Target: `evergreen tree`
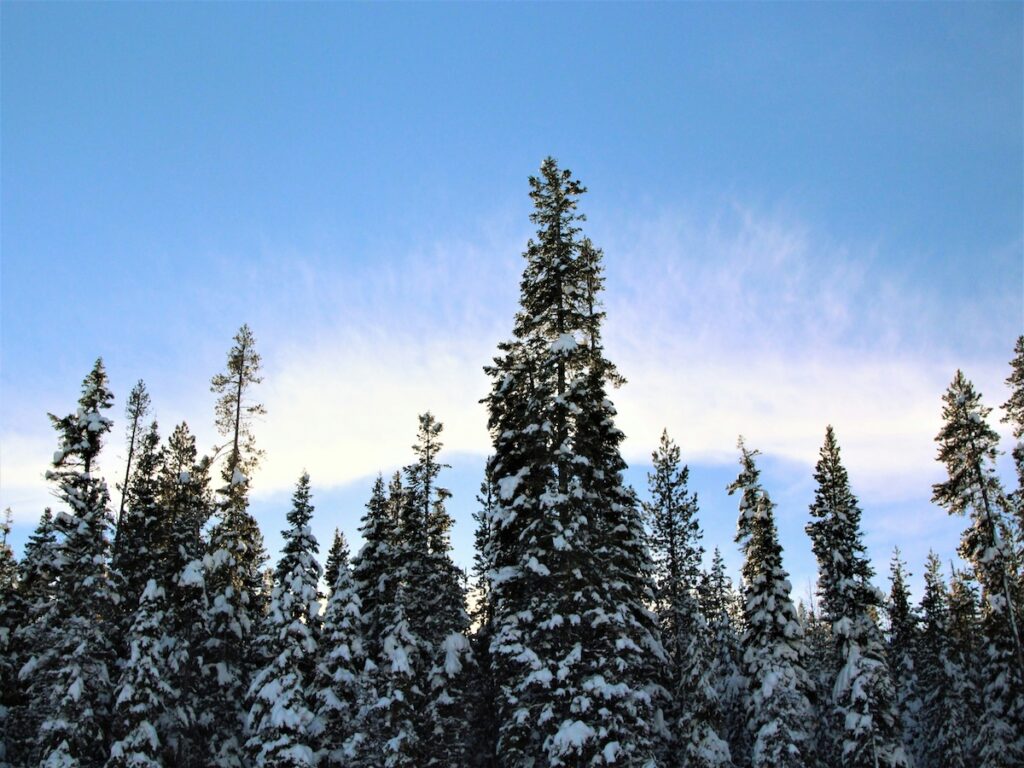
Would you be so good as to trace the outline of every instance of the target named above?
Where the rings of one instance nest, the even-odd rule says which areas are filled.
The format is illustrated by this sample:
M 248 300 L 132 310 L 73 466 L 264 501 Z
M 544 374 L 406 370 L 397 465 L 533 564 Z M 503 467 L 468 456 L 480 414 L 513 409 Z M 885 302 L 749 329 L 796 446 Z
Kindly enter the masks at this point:
M 802 630 L 790 596 L 791 585 L 782 564 L 782 554 L 774 519 L 774 505 L 761 485 L 755 459 L 757 452 L 748 450 L 740 439 L 741 473 L 728 489 L 730 494 L 740 493 L 738 530 L 736 540 L 741 545 L 745 559 L 742 569 L 746 628 L 742 638 L 744 674 L 748 682 L 748 727 L 752 744 L 750 762 L 751 768 L 813 765 L 815 761 L 813 736 L 809 729 L 814 721 L 812 682 L 803 664 L 806 656 Z
M 204 765 L 206 747 L 200 725 L 206 689 L 202 679 L 202 656 L 206 635 L 206 599 L 203 560 L 205 547 L 201 532 L 210 515 L 212 504 L 209 488 L 209 458 L 198 456 L 194 437 L 184 422 L 174 429 L 167 441 L 159 478 L 159 507 L 166 519 L 167 537 L 160 582 L 165 585 L 167 605 L 166 613 L 167 665 L 171 688 L 177 695 L 169 720 L 164 726 L 174 765 L 186 768 Z
M 832 691 L 831 718 L 841 735 L 837 742 L 840 765 L 853 767 L 908 766 L 908 759 L 902 744 L 894 689 L 887 665 L 882 636 L 873 618 L 882 602 L 882 596 L 870 582 L 874 574 L 867 556 L 860 526 L 861 511 L 852 492 L 833 429 L 829 425 L 814 476 L 818 485 L 810 511 L 813 521 L 806 526 L 819 567 L 818 589 L 824 617 L 831 627 L 834 645 L 832 674 L 827 689 Z
M 467 692 L 475 666 L 466 634 L 469 629 L 469 617 L 466 611 L 463 575 L 451 559 L 450 532 L 453 522 L 445 506 L 451 492 L 437 483 L 440 471 L 448 466 L 438 462 L 437 458 L 443 446 L 440 436 L 444 426 L 428 412 L 420 416 L 417 440 L 412 449 L 418 460 L 405 468 L 407 502 L 401 525 L 402 545 L 424 546 L 410 530 L 412 526 L 422 524 L 426 532 L 426 548 L 422 554 L 423 580 L 418 590 L 412 582 L 407 582 L 408 596 L 416 595 L 417 607 L 422 611 L 421 636 L 425 642 L 427 708 L 429 734 L 426 755 L 428 766 L 464 766 L 470 735 L 469 724 L 466 720 Z M 420 558 L 410 549 L 406 549 L 402 560 L 408 565 Z
M 259 661 L 255 656 L 254 639 L 265 609 L 265 593 L 262 570 L 266 558 L 261 532 L 248 510 L 249 477 L 262 453 L 256 449 L 251 426 L 252 419 L 264 413 L 264 407 L 252 400 L 252 388 L 260 382 L 260 356 L 254 351 L 255 340 L 248 326 L 243 325 L 234 339 L 235 344 L 229 352 L 226 372 L 212 377 L 211 390 L 220 396 L 216 405 L 216 422 L 220 434 L 229 439 L 222 475 L 225 484 L 219 491 L 218 520 L 211 531 L 207 554 L 204 560 L 205 584 L 209 603 L 203 662 L 208 693 L 201 724 L 207 736 L 207 763 L 222 768 L 235 768 L 243 764 L 241 735 L 245 726 L 245 693 Z
M 150 579 L 143 590 L 128 637 L 129 655 L 116 690 L 114 706 L 114 741 L 106 764 L 108 768 L 162 768 L 167 745 L 162 736 L 161 722 L 178 697 L 168 681 L 167 654 L 168 645 L 165 641 L 166 595 L 155 579 Z
M 46 508 L 35 531 L 26 542 L 18 573 L 17 610 L 20 615 L 10 645 L 13 680 L 12 688 L 4 688 L 4 701 L 10 708 L 6 729 L 8 758 L 12 765 L 27 763 L 33 753 L 35 742 L 45 711 L 44 707 L 42 677 L 38 672 L 48 670 L 55 661 L 48 622 L 56 594 L 60 555 L 51 508 Z
M 743 679 L 740 668 L 741 655 L 739 630 L 742 618 L 741 600 L 725 570 L 725 563 L 717 546 L 713 551 L 710 570 L 702 573 L 699 594 L 702 614 L 706 617 L 711 652 L 708 662 L 707 677 L 714 690 L 721 714 L 720 734 L 728 743 L 734 762 L 739 763 L 738 758 L 750 751 L 746 745 L 746 723 L 743 708 Z
M 1005 413 L 1001 421 L 1011 425 L 1012 434 L 1017 443 L 1012 452 L 1018 478 L 1018 489 L 1013 495 L 1013 503 L 1017 518 L 1018 534 L 1024 535 L 1024 335 L 1020 335 L 1016 341 L 1014 358 L 1011 362 L 1011 374 L 1005 381 L 1011 391 L 1010 398 L 1002 406 Z M 1024 539 L 1020 543 L 1024 546 Z
M 642 524 L 634 497 L 622 484 L 621 433 L 614 427 L 614 410 L 605 389 L 623 381 L 600 350 L 601 253 L 580 236 L 577 198 L 586 190 L 549 157 L 530 182 L 537 236 L 527 244 L 520 302 L 511 340 L 499 345 L 499 355 L 486 370 L 493 382 L 487 401 L 494 453 L 487 467 L 499 492 L 491 518 L 489 549 L 495 626 L 490 655 L 498 692 L 499 754 L 502 765 L 643 765 L 653 758 L 651 687 L 655 660 L 664 659 L 655 619 L 644 603 L 653 597 Z
M 134 458 L 143 435 L 144 423 L 150 410 L 151 400 L 143 381 L 139 380 L 130 392 L 126 405 L 126 412 L 127 426 L 126 430 L 127 446 L 127 454 L 124 480 L 120 487 L 121 495 L 116 522 L 114 549 L 115 555 L 120 549 L 120 537 L 122 522 L 127 502 L 131 495 L 130 484 Z
M 495 768 L 497 764 L 498 723 L 496 705 L 497 694 L 493 675 L 490 648 L 494 633 L 494 622 L 488 547 L 491 536 L 490 522 L 492 518 L 497 491 L 486 470 L 477 499 L 478 509 L 472 514 L 477 526 L 474 535 L 475 549 L 471 576 L 470 607 L 470 620 L 472 631 L 470 638 L 471 651 L 476 662 L 476 680 L 469 693 L 469 719 L 471 726 L 470 744 L 467 754 L 467 764 L 473 768 Z
M 648 478 L 651 501 L 643 505 L 651 528 L 650 541 L 662 641 L 670 663 L 665 670 L 665 683 L 670 694 L 666 714 L 672 733 L 670 764 L 693 766 L 728 765 L 731 761 L 728 744 L 717 734 L 721 719 L 716 692 L 708 676 L 710 650 L 707 645 L 708 628 L 701 610 L 697 593 L 701 576 L 700 565 L 704 550 L 700 543 L 701 533 L 697 519 L 697 497 L 687 489 L 688 467 L 680 465 L 680 449 L 663 430 L 659 447 L 652 455 L 654 471 Z
M 338 578 L 342 562 L 345 562 L 347 568 L 349 554 L 347 544 L 343 535 L 338 528 L 335 528 L 331 546 L 329 550 L 324 569 L 324 577 L 326 586 L 329 594 Z
M 106 483 L 98 474 L 98 461 L 103 439 L 112 426 L 105 414 L 113 401 L 102 360 L 98 360 L 85 379 L 76 412 L 62 418 L 50 417 L 60 437 L 60 446 L 53 456 L 53 467 L 46 476 L 55 482 L 58 496 L 68 509 L 59 511 L 54 523 L 59 542 L 58 591 L 44 619 L 46 650 L 29 661 L 20 674 L 35 676 L 27 696 L 41 705 L 45 713 L 31 761 L 47 766 L 92 765 L 106 760 L 106 729 L 109 712 L 114 651 L 109 635 L 110 623 L 117 597 L 111 588 L 108 570 L 110 543 L 108 536 L 113 522 Z
M 159 477 L 162 454 L 157 424 L 155 420 L 138 439 L 135 467 L 126 484 L 125 497 L 129 500 L 121 515 L 115 541 L 117 545 L 113 553 L 112 572 L 122 599 L 118 635 L 124 636 L 133 622 L 135 610 L 139 607 L 140 597 L 149 580 L 156 578 L 163 585 L 162 573 L 156 573 L 165 561 L 161 556 L 167 551 L 165 515 L 159 504 Z
M 365 654 L 362 639 L 362 621 L 360 600 L 355 588 L 348 562 L 348 547 L 343 534 L 337 531 L 331 551 L 335 574 L 330 586 L 330 596 L 323 619 L 323 628 L 313 689 L 316 715 L 313 729 L 319 745 L 319 765 L 337 768 L 350 765 L 352 756 L 358 753 L 362 739 L 354 728 L 358 712 L 360 676 L 364 668 Z
M 1008 503 L 995 470 L 998 436 L 986 421 L 991 409 L 982 405 L 980 395 L 958 370 L 943 399 L 943 426 L 936 439 L 939 444 L 939 460 L 945 464 L 949 480 L 933 485 L 933 500 L 953 514 L 970 516 L 970 525 L 963 534 L 960 549 L 961 557 L 972 564 L 982 591 L 982 627 L 986 642 L 984 664 L 986 675 L 984 691 L 985 715 L 981 721 L 983 747 L 979 756 L 980 766 L 1024 764 L 1024 650 L 1021 643 L 1019 576 L 1015 571 L 1015 558 L 1008 540 L 1008 529 L 1003 512 Z
M 886 608 L 889 620 L 887 654 L 891 677 L 896 691 L 896 704 L 901 720 L 901 728 L 905 749 L 916 759 L 920 752 L 919 743 L 921 704 L 918 671 L 915 663 L 920 633 L 919 618 L 912 604 L 907 583 L 909 576 L 898 547 L 894 551 L 890 566 L 890 576 L 891 586 Z
M 469 734 L 465 714 L 465 691 L 471 660 L 466 636 L 469 620 L 465 610 L 461 575 L 450 559 L 448 533 L 452 522 L 444 506 L 451 493 L 437 483 L 439 474 L 444 465 L 438 462 L 442 425 L 429 413 L 420 416 L 418 439 L 413 449 L 418 460 L 404 469 L 405 481 L 397 532 L 395 577 L 402 603 L 397 602 L 385 635 L 377 665 L 383 673 L 382 702 L 386 724 L 383 736 L 386 762 L 401 766 L 412 760 L 418 765 L 463 766 Z
M 925 573 L 925 587 L 921 603 L 922 629 L 918 652 L 922 704 L 921 723 L 921 754 L 916 768 L 964 768 L 975 764 L 970 753 L 972 737 L 967 728 L 968 709 L 973 702 L 964 697 L 968 687 L 967 673 L 952 641 L 948 595 L 941 571 L 940 561 L 934 552 L 929 552 Z
M 982 648 L 977 589 L 970 581 L 966 573 L 951 567 L 952 575 L 950 584 L 948 604 L 949 623 L 948 646 L 949 659 L 953 669 L 959 668 L 964 674 L 952 674 L 950 680 L 956 690 L 949 693 L 951 700 L 964 702 L 958 716 L 964 735 L 959 738 L 952 728 L 950 738 L 964 745 L 963 750 L 969 765 L 976 765 L 979 749 L 978 736 L 981 732 L 977 723 L 983 712 L 980 696 L 982 685 Z
M 248 729 L 251 735 L 247 745 L 254 767 L 316 766 L 315 747 L 311 731 L 314 718 L 311 690 L 315 671 L 321 623 L 319 615 L 321 595 L 318 586 L 323 571 L 316 559 L 319 545 L 309 529 L 313 511 L 308 474 L 302 474 L 293 497 L 293 506 L 287 517 L 290 527 L 282 533 L 285 542 L 282 555 L 276 570 L 269 611 L 263 622 L 262 642 L 269 661 L 254 677 L 249 694 L 252 704 L 248 718 Z
M 17 675 L 14 637 L 24 617 L 24 605 L 18 590 L 18 566 L 13 551 L 7 543 L 7 538 L 11 529 L 12 511 L 7 507 L 0 525 L 2 536 L 0 543 L 0 766 L 8 765 L 8 757 L 14 752 L 7 744 L 14 741 L 11 737 L 10 709 L 17 704 Z
M 404 503 L 400 474 L 396 473 L 391 482 L 389 495 L 381 476 L 377 476 L 360 528 L 364 543 L 352 564 L 353 586 L 361 607 L 361 629 L 365 660 L 358 685 L 360 700 L 355 731 L 359 736 L 352 742 L 356 749 L 356 765 L 379 766 L 384 731 L 378 707 L 383 697 L 383 670 L 376 665 L 382 656 L 385 634 L 394 616 L 395 609 L 397 550 L 396 542 L 398 513 Z

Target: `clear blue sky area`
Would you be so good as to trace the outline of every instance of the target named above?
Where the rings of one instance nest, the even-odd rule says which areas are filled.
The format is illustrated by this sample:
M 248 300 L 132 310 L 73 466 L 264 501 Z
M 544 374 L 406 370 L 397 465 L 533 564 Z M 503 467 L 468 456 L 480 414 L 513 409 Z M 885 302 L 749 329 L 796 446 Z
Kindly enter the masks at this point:
M 479 368 L 513 319 L 520 254 L 530 233 L 526 177 L 551 153 L 586 183 L 587 231 L 607 250 L 610 342 L 631 381 L 621 398 L 623 420 L 632 426 L 632 480 L 643 484 L 644 462 L 662 425 L 693 438 L 686 450 L 716 512 L 707 537 L 731 550 L 734 502 L 722 490 L 734 470 L 735 433 L 742 430 L 764 448 L 784 511 L 787 560 L 801 577 L 814 571 L 803 530 L 811 465 L 826 422 L 834 420 L 864 483 L 872 553 L 884 564 L 905 520 L 927 514 L 939 396 L 957 364 L 970 368 L 992 405 L 1000 404 L 1014 339 L 1024 328 L 1024 3 L 545 3 L 541 4 L 3 3 L 0 9 L 0 503 L 15 510 L 17 546 L 32 528 L 47 492 L 41 477 L 54 440 L 44 413 L 69 411 L 93 358 L 104 355 L 120 402 L 140 376 L 150 384 L 165 433 L 181 417 L 212 441 L 212 401 L 206 386 L 243 321 L 253 325 L 267 364 L 270 414 L 330 422 L 324 395 L 358 385 L 360 412 L 433 407 L 449 392 L 465 392 L 465 410 L 437 408 L 453 435 L 457 556 L 468 563 L 474 477 L 486 451 Z M 270 462 L 257 508 L 272 543 L 283 521 L 289 488 L 272 467 L 308 463 L 329 506 L 364 502 L 371 465 L 345 470 L 343 458 L 376 441 L 403 447 L 377 460 L 383 470 L 405 463 L 415 428 L 357 432 L 339 404 L 336 436 L 296 437 L 273 421 L 260 436 Z M 907 529 L 905 551 L 917 572 L 935 530 L 942 555 L 953 553 L 961 524 L 933 510 Z M 871 421 L 870 401 L 884 414 L 890 384 L 902 388 L 889 407 L 903 414 L 926 398 L 925 409 L 897 427 Z M 879 458 L 896 433 L 923 456 L 886 471 Z M 763 408 L 736 383 L 762 376 Z M 805 393 L 814 411 L 805 430 L 794 409 Z M 678 410 L 684 383 L 700 402 Z M 119 422 L 110 453 L 121 455 Z M 435 367 L 451 359 L 451 380 Z M 728 421 L 745 402 L 743 423 Z M 396 386 L 402 375 L 421 389 Z

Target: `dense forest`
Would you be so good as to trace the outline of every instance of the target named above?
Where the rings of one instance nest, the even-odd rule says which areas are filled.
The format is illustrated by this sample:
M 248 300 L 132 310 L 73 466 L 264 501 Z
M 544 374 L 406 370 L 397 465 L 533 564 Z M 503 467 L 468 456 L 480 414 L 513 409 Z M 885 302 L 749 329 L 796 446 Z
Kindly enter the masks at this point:
M 357 553 L 337 531 L 323 562 L 309 523 L 315 511 L 308 474 L 297 479 L 280 559 L 272 569 L 247 498 L 262 455 L 252 430 L 260 405 L 261 361 L 249 327 L 239 329 L 222 372 L 212 377 L 220 445 L 205 454 L 184 422 L 162 436 L 142 381 L 126 398 L 127 466 L 116 505 L 99 467 L 114 400 L 101 359 L 85 377 L 76 409 L 52 419 L 57 447 L 47 476 L 61 505 L 44 511 L 19 560 L 5 541 L 0 555 L 0 766 L 297 766 L 408 767 L 675 766 L 756 768 L 810 766 L 954 768 L 1024 766 L 1024 335 L 1016 340 L 1003 410 L 1015 440 L 1016 490 L 1005 489 L 995 469 L 999 439 L 973 383 L 958 370 L 944 395 L 937 453 L 949 476 L 933 487 L 933 502 L 964 520 L 960 570 L 929 556 L 919 605 L 908 595 L 907 566 L 896 551 L 884 592 L 867 558 L 861 514 L 834 430 L 825 426 L 806 529 L 819 565 L 816 608 L 796 604 L 784 565 L 771 498 L 759 475 L 757 450 L 739 440 L 739 472 L 727 491 L 736 499 L 742 572 L 734 585 L 717 547 L 706 560 L 696 501 L 679 449 L 666 432 L 654 452 L 648 490 L 641 495 L 626 485 L 611 391 L 624 381 L 602 347 L 602 251 L 583 234 L 578 202 L 585 188 L 549 157 L 529 183 L 536 234 L 525 247 L 519 311 L 485 371 L 492 452 L 479 488 L 475 562 L 467 575 L 451 560 L 441 421 L 428 412 L 420 417 L 409 465 L 389 478 L 378 476 L 366 504 Z

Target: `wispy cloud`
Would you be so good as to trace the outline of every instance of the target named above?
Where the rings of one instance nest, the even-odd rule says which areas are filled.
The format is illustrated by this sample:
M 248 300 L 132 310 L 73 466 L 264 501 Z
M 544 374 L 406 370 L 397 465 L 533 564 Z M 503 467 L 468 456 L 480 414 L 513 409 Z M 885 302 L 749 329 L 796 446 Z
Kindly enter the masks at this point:
M 741 433 L 765 453 L 810 467 L 827 423 L 835 425 L 860 494 L 882 502 L 920 497 L 937 475 L 933 438 L 939 427 L 940 396 L 958 364 L 964 367 L 994 406 L 1004 398 L 1005 361 L 971 353 L 958 318 L 976 307 L 950 306 L 941 285 L 914 283 L 888 267 L 890 254 L 877 244 L 834 242 L 795 217 L 729 204 L 711 216 L 669 210 L 647 217 L 605 219 L 602 227 L 588 226 L 607 255 L 607 347 L 630 383 L 615 395 L 630 461 L 645 462 L 663 426 L 669 428 L 690 461 L 734 463 L 736 436 Z M 236 277 L 264 356 L 266 381 L 259 393 L 269 413 L 257 431 L 268 457 L 253 486 L 258 495 L 289 490 L 303 468 L 322 486 L 339 486 L 408 460 L 417 414 L 430 408 L 446 424 L 446 444 L 453 453 L 484 455 L 489 449 L 485 412 L 478 402 L 489 386 L 481 370 L 511 327 L 528 228 L 498 218 L 483 228 L 406 252 L 384 249 L 379 260 L 349 260 L 335 252 L 297 253 L 273 247 Z M 176 374 L 159 383 L 170 419 L 188 418 L 209 444 L 215 439 L 207 425 L 213 403 L 204 383 L 221 365 L 229 340 L 202 338 L 201 353 L 167 361 Z M 38 507 L 23 515 L 19 499 L 46 494 L 41 475 L 52 449 L 53 436 L 22 431 L 3 434 L 2 503 L 16 505 L 19 517 L 36 518 Z M 1004 290 L 992 299 L 1000 307 L 1007 301 Z M 1005 359 L 1014 340 L 1007 335 Z

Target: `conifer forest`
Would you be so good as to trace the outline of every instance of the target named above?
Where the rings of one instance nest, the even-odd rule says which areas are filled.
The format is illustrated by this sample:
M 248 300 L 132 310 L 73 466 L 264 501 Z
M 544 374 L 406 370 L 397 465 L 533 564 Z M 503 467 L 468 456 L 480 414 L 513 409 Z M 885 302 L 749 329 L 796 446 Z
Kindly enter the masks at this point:
M 962 520 L 961 569 L 938 559 L 908 565 L 896 550 L 889 574 L 876 574 L 867 555 L 855 482 L 844 467 L 840 435 L 825 423 L 806 527 L 819 568 L 814 611 L 797 605 L 780 544 L 771 492 L 761 479 L 757 446 L 738 440 L 735 478 L 728 488 L 737 512 L 734 541 L 704 542 L 685 458 L 667 431 L 655 447 L 647 489 L 627 486 L 613 399 L 624 380 L 602 345 L 603 250 L 585 235 L 581 182 L 549 157 L 528 184 L 535 232 L 523 251 L 519 306 L 491 360 L 481 360 L 490 383 L 485 399 L 492 448 L 477 500 L 474 563 L 468 574 L 452 561 L 443 426 L 438 414 L 421 414 L 406 467 L 367 488 L 359 541 L 318 542 L 310 531 L 317 504 L 308 474 L 296 478 L 280 559 L 271 563 L 249 504 L 250 481 L 260 470 L 261 361 L 255 333 L 243 324 L 232 342 L 223 369 L 211 377 L 219 445 L 206 451 L 186 423 L 157 426 L 143 381 L 116 405 L 101 358 L 85 375 L 78 403 L 51 417 L 55 450 L 46 474 L 58 503 L 44 510 L 19 559 L 4 538 L 0 567 L 0 766 L 59 768 L 320 766 L 324 768 L 726 768 L 1007 768 L 1024 765 L 1024 336 L 1007 342 L 1006 390 L 997 398 L 1014 439 L 1015 488 L 995 471 L 1000 448 L 991 412 L 965 371 L 951 371 L 948 390 L 934 394 L 943 422 L 934 444 L 945 478 L 931 488 L 933 503 Z M 105 477 L 103 456 L 123 430 L 128 463 L 123 477 Z M 734 546 L 743 556 L 738 580 L 728 575 L 721 552 Z M 908 568 L 922 569 L 926 585 L 919 603 L 908 592 Z

